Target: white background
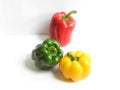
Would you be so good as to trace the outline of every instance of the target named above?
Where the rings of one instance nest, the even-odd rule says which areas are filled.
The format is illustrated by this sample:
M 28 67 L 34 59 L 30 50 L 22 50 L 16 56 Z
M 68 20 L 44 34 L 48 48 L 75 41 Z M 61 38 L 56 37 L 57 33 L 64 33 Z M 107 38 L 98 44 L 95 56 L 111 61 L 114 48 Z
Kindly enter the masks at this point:
M 42 0 L 0 0 L 0 90 L 26 90 L 31 90 L 50 89 L 55 90 L 59 89 L 64 90 L 70 90 L 77 89 L 86 90 L 91 89 L 96 90 L 109 89 L 120 90 L 120 62 L 120 31 L 119 33 L 120 27 L 120 1 L 118 0 L 71 0 L 67 0 L 62 2 L 62 0 L 48 0 L 40 1 Z M 73 9 L 77 9 L 78 13 L 72 16 L 76 19 L 76 26 L 73 33 L 71 43 L 67 46 L 62 48 L 64 53 L 71 50 L 79 50 L 77 49 L 83 50 L 91 55 L 92 59 L 91 72 L 89 76 L 85 79 L 81 81 L 75 82 L 67 82 L 61 75 L 57 69 L 57 66 L 50 71 L 43 71 L 39 70 L 34 66 L 34 62 L 31 59 L 31 52 L 37 44 L 42 42 L 45 39 L 49 37 L 42 34 L 48 34 L 48 30 L 49 26 L 50 18 L 55 11 L 64 10 L 68 12 Z M 50 3 L 44 3 L 48 1 Z M 40 8 L 41 6 L 45 8 Z

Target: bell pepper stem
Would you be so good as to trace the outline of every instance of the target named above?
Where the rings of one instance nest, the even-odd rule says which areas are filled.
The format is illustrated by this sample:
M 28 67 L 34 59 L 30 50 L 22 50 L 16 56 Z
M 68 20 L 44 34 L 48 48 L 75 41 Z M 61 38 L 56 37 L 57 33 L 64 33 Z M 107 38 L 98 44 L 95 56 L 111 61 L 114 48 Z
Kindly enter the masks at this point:
M 76 14 L 78 12 L 75 10 L 70 11 L 66 16 L 63 16 L 63 19 L 67 21 L 69 21 L 69 16 L 70 18 L 71 14 Z
M 51 56 L 55 56 L 57 54 L 57 50 L 54 46 L 50 46 L 48 49 L 49 53 Z
M 67 54 L 70 58 L 71 56 L 71 60 L 76 60 L 77 62 L 78 58 L 74 56 L 73 57 L 73 53 L 72 55 L 69 51 Z

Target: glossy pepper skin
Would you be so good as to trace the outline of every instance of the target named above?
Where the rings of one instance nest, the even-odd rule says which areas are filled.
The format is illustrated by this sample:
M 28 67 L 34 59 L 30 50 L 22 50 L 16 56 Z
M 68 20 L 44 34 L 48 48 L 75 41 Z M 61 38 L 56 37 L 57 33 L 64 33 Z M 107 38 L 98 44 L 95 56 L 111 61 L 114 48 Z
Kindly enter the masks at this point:
M 49 69 L 56 65 L 56 63 L 57 65 L 59 61 L 63 55 L 63 52 L 61 48 L 60 50 L 60 45 L 59 44 L 56 40 L 50 39 L 46 39 L 42 44 L 38 44 L 34 50 L 32 52 L 32 58 L 35 62 L 35 64 L 38 68 L 42 69 L 46 70 L 44 69 Z
M 54 14 L 51 20 L 50 27 L 49 31 L 50 35 L 51 38 L 56 40 L 61 44 L 59 45 L 63 47 L 64 46 L 65 46 L 70 43 L 71 39 L 72 33 L 74 29 L 76 22 L 73 18 L 74 17 L 69 16 L 72 14 L 77 12 L 74 10 L 72 11 L 67 14 L 64 12 L 58 12 Z
M 74 51 L 69 52 L 64 56 L 62 57 L 59 64 L 59 68 L 63 75 L 66 79 L 69 79 L 73 81 L 77 81 L 83 79 L 89 75 L 90 71 L 90 56 L 86 53 L 83 52 L 83 51 L 77 50 L 79 51 L 73 52 Z

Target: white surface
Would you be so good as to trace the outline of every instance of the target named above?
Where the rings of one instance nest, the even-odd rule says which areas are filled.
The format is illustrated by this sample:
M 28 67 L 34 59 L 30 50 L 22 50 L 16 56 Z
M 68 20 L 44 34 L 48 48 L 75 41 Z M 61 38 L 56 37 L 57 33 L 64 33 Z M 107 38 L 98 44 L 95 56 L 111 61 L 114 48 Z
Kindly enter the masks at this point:
M 71 10 L 75 9 L 79 12 L 75 15 L 73 15 L 76 21 L 76 33 L 82 30 L 85 31 L 90 31 L 92 30 L 100 32 L 101 30 L 108 31 L 116 30 L 120 30 L 120 0 L 42 0 L 42 3 L 41 0 L 0 0 L 0 34 L 48 34 L 48 29 L 50 21 L 51 18 L 54 13 L 58 11 L 65 11 L 67 12 Z
M 108 37 L 105 36 L 100 33 L 101 34 L 94 35 L 90 35 L 93 33 L 88 33 L 90 34 L 85 34 L 89 37 L 83 36 L 81 36 L 78 41 L 78 37 L 74 37 L 69 45 L 63 48 L 62 48 L 64 52 L 66 52 L 70 50 L 79 50 L 77 49 L 83 50 L 91 55 L 92 59 L 91 72 L 89 76 L 85 79 L 81 81 L 75 82 L 68 82 L 64 80 L 64 79 L 58 71 L 58 67 L 56 66 L 53 70 L 49 71 L 42 71 L 37 69 L 31 59 L 31 52 L 35 47 L 38 44 L 48 37 L 44 36 L 30 35 L 8 35 L 0 36 L 0 42 L 1 40 L 0 49 L 0 86 L 0 90 L 38 90 L 43 89 L 48 90 L 46 89 L 55 90 L 59 89 L 64 90 L 78 90 L 76 89 L 86 90 L 90 89 L 91 90 L 100 90 L 104 89 L 108 90 L 110 89 L 115 90 L 113 89 L 118 90 L 120 89 L 119 85 L 120 81 L 120 57 L 119 53 L 120 49 L 120 45 L 119 40 L 120 36 L 116 36 L 119 34 L 115 33 L 117 35 L 115 36 L 114 33 L 109 33 Z M 112 38 L 111 34 L 114 35 Z
M 2 0 L 1 2 L 0 0 L 0 5 L 1 9 L 0 13 L 1 15 L 2 21 L 0 21 L 1 25 L 2 34 L 34 34 L 48 34 L 48 31 L 49 25 L 52 15 L 58 11 L 65 11 L 67 12 L 74 9 L 80 11 L 79 9 L 80 9 L 79 5 L 81 5 L 83 1 L 76 0 L 72 1 L 68 0 L 42 0 L 42 3 L 41 0 Z M 79 17 L 79 14 L 78 15 Z
M 56 1 L 43 0 L 43 4 L 44 10 L 41 6 L 41 0 L 0 0 L 0 90 L 33 90 L 47 89 L 54 90 L 58 89 L 65 90 L 71 90 L 75 89 L 86 90 L 90 89 L 91 90 L 101 90 L 105 89 L 120 90 L 120 85 L 119 87 L 120 79 L 120 54 L 119 56 L 120 48 L 120 0 L 64 0 L 65 3 L 59 2 L 63 0 L 54 0 Z M 64 52 L 71 50 L 76 50 L 81 49 L 87 52 L 91 55 L 92 59 L 92 63 L 91 72 L 90 76 L 82 81 L 76 82 L 74 83 L 66 82 L 56 70 L 57 66 L 51 71 L 39 71 L 34 65 L 32 60 L 30 56 L 31 52 L 37 44 L 43 41 L 47 36 L 38 36 L 32 34 L 48 34 L 48 30 L 49 22 L 50 18 L 54 12 L 63 10 L 68 11 L 73 9 L 77 9 L 78 13 L 74 16 L 77 22 L 76 27 L 73 34 L 72 42 L 67 46 L 63 48 Z M 47 10 L 50 5 L 51 9 Z M 51 2 L 45 4 L 46 1 Z

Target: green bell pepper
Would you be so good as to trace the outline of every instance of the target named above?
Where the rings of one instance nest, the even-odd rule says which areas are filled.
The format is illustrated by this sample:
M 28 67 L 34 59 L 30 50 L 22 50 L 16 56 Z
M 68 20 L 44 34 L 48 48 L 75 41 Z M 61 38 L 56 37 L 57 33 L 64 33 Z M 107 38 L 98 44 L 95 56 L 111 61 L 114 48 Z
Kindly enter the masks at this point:
M 60 49 L 60 44 L 55 40 L 48 38 L 50 39 L 46 39 L 42 44 L 38 44 L 32 52 L 32 58 L 35 62 L 35 64 L 38 68 L 43 69 L 49 69 L 56 65 L 57 63 L 58 65 L 59 60 L 62 58 L 63 54 L 63 52 L 61 48 Z

